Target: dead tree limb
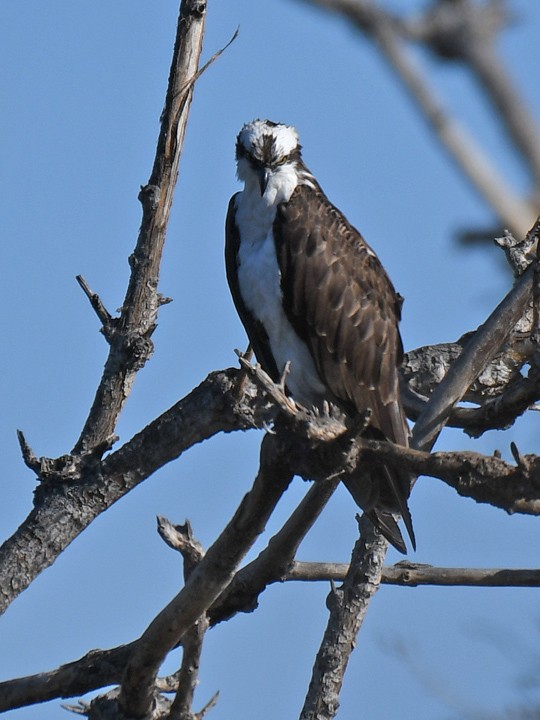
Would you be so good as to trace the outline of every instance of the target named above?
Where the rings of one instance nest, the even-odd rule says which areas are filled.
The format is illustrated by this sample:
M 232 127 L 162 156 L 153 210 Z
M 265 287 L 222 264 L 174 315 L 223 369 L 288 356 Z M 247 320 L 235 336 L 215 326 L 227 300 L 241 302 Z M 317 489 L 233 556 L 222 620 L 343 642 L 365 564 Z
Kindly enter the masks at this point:
M 540 569 L 470 568 L 456 568 L 440 567 L 403 561 L 393 565 L 384 567 L 380 584 L 396 585 L 407 587 L 429 586 L 478 587 L 540 587 Z M 349 565 L 344 563 L 302 562 L 295 561 L 284 579 L 285 581 L 340 582 L 344 580 L 349 569 Z
M 310 686 L 299 720 L 329 720 L 336 715 L 339 704 L 339 693 L 350 654 L 367 607 L 380 582 L 382 567 L 387 548 L 386 543 L 370 525 L 368 520 L 364 519 L 366 530 L 382 546 L 374 553 L 362 543 L 357 543 L 350 566 L 339 595 L 344 600 L 331 606 L 327 627 L 313 668 Z M 453 364 L 438 387 L 432 394 L 413 431 L 412 447 L 430 449 L 448 420 L 454 406 L 463 396 L 482 370 L 496 355 L 530 303 L 535 266 L 535 262 L 523 274 L 507 297 L 469 340 L 458 360 Z M 535 513 L 540 511 L 537 488 L 538 469 L 534 467 L 529 473 L 528 463 L 523 463 L 526 485 L 534 487 L 531 502 L 523 501 L 520 492 L 518 504 L 513 497 L 511 508 Z M 485 502 L 485 491 L 490 497 L 491 491 L 482 483 L 469 482 L 470 472 L 465 477 L 455 472 L 449 481 L 458 491 Z M 365 567 L 365 562 L 381 569 L 372 576 L 354 574 L 357 568 Z M 351 616 L 358 609 L 359 623 L 351 624 Z M 417 468 L 408 468 L 414 476 L 420 474 Z M 358 443 L 364 445 L 369 442 L 359 438 Z M 356 607 L 358 598 L 362 599 L 360 609 Z M 376 463 L 382 455 L 370 459 Z M 416 451 L 404 448 L 408 453 Z M 407 466 L 399 463 L 400 469 Z M 353 461 L 355 467 L 360 466 Z
M 96 689 L 120 683 L 126 664 L 134 649 L 134 642 L 108 650 L 91 650 L 78 660 L 67 663 L 50 672 L 45 672 L 0 683 L 0 712 L 27 706 L 58 698 L 67 698 L 79 696 Z
M 467 180 L 486 200 L 501 219 L 502 224 L 518 236 L 524 235 L 536 214 L 533 204 L 520 198 L 512 189 L 465 127 L 447 111 L 425 74 L 413 58 L 401 35 L 402 21 L 375 3 L 367 0 L 302 0 L 331 12 L 339 14 L 376 43 L 382 54 L 401 81 L 443 147 L 458 166 Z
M 423 475 L 439 478 L 455 489 L 462 496 L 471 498 L 481 503 L 487 503 L 500 508 L 511 514 L 516 513 L 535 515 L 540 514 L 540 456 L 536 455 L 520 456 L 518 464 L 514 465 L 503 460 L 497 456 L 488 456 L 468 451 L 458 452 L 440 452 L 430 453 L 395 445 L 391 443 L 358 439 L 359 452 L 364 455 L 367 462 L 383 461 L 404 469 L 416 475 Z
M 453 407 L 447 422 L 448 426 L 463 429 L 466 434 L 474 438 L 478 438 L 485 432 L 489 430 L 505 430 L 514 424 L 517 418 L 536 405 L 540 399 L 540 381 L 537 370 L 533 368 L 529 373 L 529 377 L 521 377 L 510 384 L 508 388 L 499 395 L 489 399 L 476 408 L 466 407 Z M 415 420 L 419 417 L 427 405 L 428 400 L 412 393 L 407 389 L 403 390 L 403 403 L 409 418 Z
M 287 398 L 280 387 L 262 386 L 278 406 L 304 428 L 285 443 L 281 433 L 266 436 L 261 453 L 261 468 L 253 489 L 204 558 L 187 542 L 185 586 L 156 618 L 136 643 L 105 653 L 89 653 L 76 667 L 60 667 L 55 678 L 48 674 L 0 685 L 0 702 L 26 704 L 45 692 L 87 691 L 101 684 L 121 683 L 121 688 L 95 702 L 110 702 L 127 716 L 151 716 L 163 690 L 176 692 L 176 699 L 161 706 L 176 720 L 194 717 L 191 708 L 202 639 L 209 620 L 214 623 L 252 607 L 267 584 L 315 572 L 293 561 L 298 546 L 349 466 L 383 461 L 442 479 L 464 495 L 513 511 L 540 514 L 540 459 L 535 456 L 522 457 L 514 447 L 515 466 L 501 460 L 468 453 L 426 453 L 360 439 L 345 452 L 338 441 L 352 429 L 346 425 L 336 433 L 331 422 L 319 424 Z M 196 77 L 204 27 L 205 0 L 183 0 L 166 103 L 155 162 L 148 184 L 141 191 L 143 217 L 138 242 L 131 259 L 132 274 L 120 316 L 114 319 L 85 281 L 78 279 L 103 326 L 111 351 L 89 416 L 72 454 L 56 459 L 36 457 L 21 433 L 22 456 L 41 479 L 34 512 L 0 553 L 4 573 L 1 591 L 7 605 L 94 517 L 163 464 L 180 455 L 184 449 L 216 432 L 258 426 L 277 414 L 244 379 L 242 385 L 251 398 L 240 398 L 230 373 L 219 373 L 103 461 L 102 454 L 112 447 L 114 427 L 136 374 L 150 357 L 158 308 L 164 301 L 157 292 L 160 261 L 192 92 Z M 302 718 L 334 718 L 344 672 L 367 608 L 382 579 L 400 584 L 483 584 L 538 583 L 538 576 L 512 575 L 510 571 L 449 571 L 405 565 L 382 571 L 386 543 L 364 519 L 362 537 L 355 546 L 350 566 L 329 569 L 345 584 L 330 595 L 330 619 L 316 662 Z M 508 297 L 460 351 L 440 387 L 421 410 L 416 441 L 420 447 L 429 447 L 452 413 L 454 404 L 467 393 L 480 367 L 497 353 L 530 294 L 528 270 Z M 395 28 L 374 11 L 363 18 L 379 43 L 446 142 L 489 199 L 500 202 L 503 193 L 512 206 L 498 211 L 515 221 L 517 209 L 526 213 L 528 206 L 511 196 L 480 156 L 466 158 L 471 149 L 451 118 L 442 115 L 435 99 L 401 47 Z M 233 576 L 236 568 L 295 473 L 319 481 L 258 558 Z M 509 387 L 490 409 L 499 420 L 507 411 L 513 418 L 538 391 L 534 379 L 511 400 Z M 181 641 L 185 647 L 181 670 L 173 679 L 159 682 L 156 671 L 171 648 Z M 352 5 L 350 1 L 320 0 L 319 4 Z M 16 684 L 25 702 L 13 699 Z M 44 530 L 61 527 L 51 535 Z M 85 681 L 78 673 L 84 665 Z M 535 303 L 537 332 L 539 314 Z
M 464 395 L 469 387 L 488 363 L 493 359 L 524 312 L 531 298 L 534 267 L 530 266 L 519 279 L 510 292 L 469 340 L 461 355 L 452 365 L 442 381 L 434 391 L 426 408 L 419 418 L 413 430 L 413 447 L 427 449 L 431 448 L 455 405 Z
M 227 620 L 239 612 L 252 612 L 257 606 L 259 597 L 268 585 L 284 578 L 293 562 L 299 545 L 322 511 L 340 482 L 337 478 L 324 480 L 314 483 L 282 528 L 270 540 L 267 546 L 258 557 L 236 573 L 230 584 L 209 609 L 208 613 L 212 625 Z
M 432 4 L 424 14 L 400 25 L 411 39 L 422 43 L 444 60 L 464 63 L 481 85 L 494 108 L 494 117 L 500 121 L 529 170 L 536 187 L 540 188 L 540 134 L 537 122 L 528 109 L 496 52 L 497 39 L 500 31 L 512 22 L 511 13 L 506 4 L 496 0 L 482 4 L 471 0 L 460 0 L 456 2 L 439 1 Z
M 0 712 L 59 698 L 75 697 L 120 682 L 122 673 L 134 648 L 134 643 L 109 650 L 93 650 L 80 659 L 69 663 L 51 671 L 0 683 Z M 540 587 L 540 569 L 496 568 L 457 568 L 437 567 L 403 561 L 383 568 L 381 584 L 399 585 L 405 587 L 433 586 L 474 587 Z M 294 561 L 285 575 L 274 578 L 273 582 L 293 581 L 308 582 L 343 582 L 350 566 L 344 563 Z M 174 692 L 177 687 L 177 677 L 173 679 L 158 679 L 157 688 L 160 692 Z
M 201 656 L 205 635 L 209 625 L 208 614 L 204 612 L 182 637 L 182 662 L 179 670 L 174 677 L 177 687 L 175 697 L 171 704 L 169 714 L 169 720 L 195 720 L 196 715 L 192 710 L 193 698 L 198 681 Z M 195 539 L 189 521 L 180 525 L 174 525 L 162 517 L 158 517 L 158 532 L 167 544 L 182 554 L 184 565 L 184 580 L 187 581 L 204 556 L 204 551 L 201 544 Z M 217 700 L 217 694 L 213 697 Z
M 327 601 L 330 612 L 327 627 L 316 658 L 307 695 L 299 720 L 330 720 L 335 717 L 339 707 L 339 695 L 348 661 L 355 645 L 357 636 L 366 614 L 371 600 L 379 587 L 388 543 L 365 516 L 360 520 L 361 536 L 354 547 L 349 568 L 341 587 L 332 589 Z
M 157 315 L 161 300 L 157 290 L 160 266 L 168 222 L 193 92 L 193 80 L 197 73 L 204 31 L 206 2 L 202 0 L 184 0 L 181 5 L 165 104 L 153 167 L 148 183 L 142 187 L 139 197 L 143 211 L 142 221 L 136 246 L 130 258 L 131 273 L 120 315 L 114 322 L 114 332 L 108 334 L 110 350 L 91 410 L 73 451 L 74 456 L 88 452 L 112 435 L 119 415 L 128 396 L 137 372 L 143 367 L 153 352 L 151 337 L 157 324 Z
M 36 458 L 27 447 L 26 458 L 40 473 L 42 481 L 35 494 L 35 507 L 15 532 L 0 548 L 0 614 L 27 587 L 40 572 L 51 565 L 62 551 L 102 512 L 165 464 L 179 457 L 185 450 L 217 433 L 262 426 L 271 421 L 275 411 L 250 382 L 241 400 L 236 397 L 237 370 L 210 373 L 206 380 L 121 447 L 100 462 L 74 464 L 71 455 L 56 459 Z
M 41 570 L 51 564 L 62 550 L 103 508 L 99 499 L 101 492 L 91 495 L 83 482 L 75 493 L 71 482 L 79 479 L 90 466 L 95 466 L 114 440 L 114 430 L 120 412 L 128 396 L 137 371 L 143 367 L 152 352 L 151 336 L 156 326 L 157 312 L 161 301 L 157 290 L 159 268 L 193 90 L 193 80 L 196 76 L 202 45 L 206 4 L 204 0 L 184 0 L 181 4 L 169 81 L 153 169 L 148 183 L 141 191 L 143 215 L 138 241 L 130 260 L 131 276 L 119 319 L 109 320 L 96 300 L 93 305 L 108 323 L 105 333 L 110 345 L 110 351 L 92 407 L 80 436 L 71 454 L 44 465 L 39 479 L 55 482 L 54 491 L 49 493 L 38 487 L 34 510 L 12 538 L 5 543 L 0 552 L 1 612 L 12 598 L 21 592 Z M 91 291 L 83 284 L 86 295 Z M 51 533 L 53 527 L 62 529 Z
M 155 699 L 155 683 L 159 667 L 168 653 L 181 639 L 184 634 L 211 605 L 230 582 L 238 564 L 262 531 L 274 507 L 292 479 L 287 460 L 291 446 L 281 444 L 274 435 L 266 435 L 262 443 L 260 469 L 251 491 L 245 497 L 231 520 L 191 574 L 183 589 L 155 618 L 138 641 L 124 673 L 119 701 L 120 708 L 126 717 L 146 717 L 150 715 Z

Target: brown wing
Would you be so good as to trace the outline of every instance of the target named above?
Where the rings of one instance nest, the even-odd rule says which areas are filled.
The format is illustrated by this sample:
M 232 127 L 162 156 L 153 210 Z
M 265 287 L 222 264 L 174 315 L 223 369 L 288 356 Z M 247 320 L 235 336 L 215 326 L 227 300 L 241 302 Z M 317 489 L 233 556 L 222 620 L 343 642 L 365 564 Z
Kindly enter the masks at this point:
M 346 407 L 360 411 L 369 407 L 372 411 L 372 426 L 381 430 L 385 437 L 399 444 L 408 444 L 408 430 L 399 399 L 397 367 L 402 357 L 402 345 L 398 327 L 400 316 L 400 299 L 380 262 L 358 232 L 328 200 L 320 189 L 299 185 L 288 202 L 279 206 L 274 225 L 276 247 L 282 278 L 284 305 L 288 318 L 298 334 L 309 346 L 322 380 L 336 398 Z
M 229 286 L 236 309 L 248 336 L 258 361 L 266 372 L 270 375 L 275 382 L 279 382 L 279 373 L 270 348 L 269 340 L 263 325 L 254 318 L 245 305 L 240 290 L 238 279 L 238 253 L 240 241 L 239 233 L 235 220 L 235 207 L 236 195 L 230 199 L 226 220 L 226 232 L 225 253 L 226 273 Z

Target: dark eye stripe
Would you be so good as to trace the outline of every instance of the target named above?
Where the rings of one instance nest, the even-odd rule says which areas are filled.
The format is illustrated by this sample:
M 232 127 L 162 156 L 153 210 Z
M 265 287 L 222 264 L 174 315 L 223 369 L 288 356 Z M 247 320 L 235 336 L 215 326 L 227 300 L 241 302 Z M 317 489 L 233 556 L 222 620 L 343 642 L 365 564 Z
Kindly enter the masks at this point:
M 263 167 L 264 163 L 260 160 L 252 155 L 251 153 L 247 152 L 246 151 L 246 156 L 253 168 L 259 169 Z
M 251 152 L 237 138 L 236 153 L 237 159 L 242 158 L 246 158 L 254 169 L 259 169 L 263 167 L 277 167 L 285 164 L 295 159 L 299 159 L 299 147 L 295 148 L 292 152 L 285 156 L 279 158 L 275 156 L 275 144 L 266 143 L 266 147 L 262 148 L 263 157 L 258 157 Z M 257 156 L 261 149 L 257 148 Z
M 290 156 L 285 156 L 281 158 L 277 159 L 271 158 L 265 161 L 258 158 L 254 156 L 250 153 L 246 151 L 244 155 L 248 160 L 253 168 L 258 169 L 265 167 L 275 167 L 280 166 L 286 164 L 290 160 Z

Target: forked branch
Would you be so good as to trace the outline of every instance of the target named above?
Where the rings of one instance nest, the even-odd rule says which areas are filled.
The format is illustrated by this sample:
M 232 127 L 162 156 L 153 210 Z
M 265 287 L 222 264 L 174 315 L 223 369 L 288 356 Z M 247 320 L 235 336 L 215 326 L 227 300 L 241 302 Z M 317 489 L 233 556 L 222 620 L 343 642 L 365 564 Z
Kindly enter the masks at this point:
M 128 396 L 136 374 L 146 363 L 153 351 L 151 337 L 156 326 L 158 309 L 162 303 L 157 290 L 161 260 L 193 91 L 193 79 L 197 75 L 205 24 L 206 0 L 182 0 L 165 104 L 153 167 L 148 183 L 142 188 L 139 197 L 142 203 L 143 215 L 136 247 L 130 258 L 131 273 L 120 316 L 114 323 L 114 333 L 110 321 L 105 328 L 110 350 L 91 410 L 72 453 L 79 454 L 89 451 L 113 433 L 119 415 Z
M 246 495 L 232 519 L 195 568 L 181 591 L 155 618 L 137 642 L 124 674 L 119 702 L 125 717 L 149 717 L 155 699 L 155 683 L 159 667 L 170 650 L 180 641 L 184 634 L 206 611 L 230 582 L 238 564 L 263 530 L 267 520 L 292 478 L 287 461 L 291 448 L 278 442 L 275 436 L 267 435 L 262 443 L 260 469 L 251 491 Z

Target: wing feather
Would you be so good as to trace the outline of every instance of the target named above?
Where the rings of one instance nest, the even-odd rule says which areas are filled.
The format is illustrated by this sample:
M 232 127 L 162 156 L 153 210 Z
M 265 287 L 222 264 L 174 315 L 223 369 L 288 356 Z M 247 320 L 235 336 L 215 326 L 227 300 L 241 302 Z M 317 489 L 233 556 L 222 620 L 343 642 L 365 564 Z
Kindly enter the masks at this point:
M 320 376 L 335 398 L 345 406 L 360 411 L 371 406 L 374 424 L 388 439 L 404 444 L 408 434 L 399 402 L 397 368 L 402 358 L 402 346 L 398 328 L 400 316 L 400 300 L 380 262 L 359 233 L 327 199 L 320 189 L 300 184 L 288 202 L 279 206 L 273 226 L 285 306 L 290 322 L 312 352 Z
M 349 410 L 363 411 L 368 408 L 372 411 L 370 432 L 402 445 L 408 445 L 409 431 L 399 396 L 398 371 L 403 351 L 398 325 L 400 319 L 401 301 L 379 260 L 360 234 L 328 200 L 318 186 L 298 185 L 288 202 L 279 206 L 273 228 L 281 280 L 284 307 L 290 322 L 309 348 L 320 376 L 334 398 Z M 410 476 L 383 468 L 381 479 L 351 476 L 343 480 L 353 496 L 392 543 L 402 552 L 406 551 L 405 544 L 391 512 L 384 509 L 386 505 L 398 509 L 403 518 L 414 548 L 415 537 L 407 501 L 410 489 Z M 367 496 L 375 491 L 373 500 Z

